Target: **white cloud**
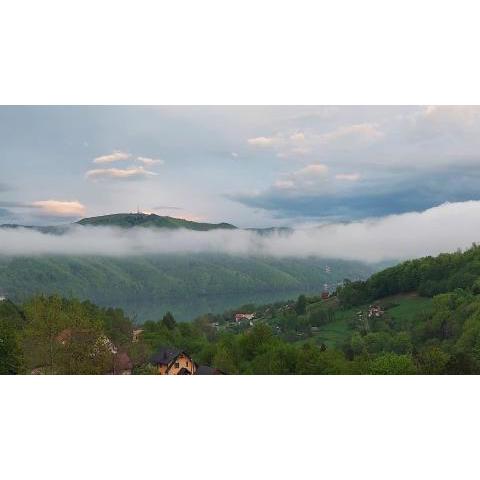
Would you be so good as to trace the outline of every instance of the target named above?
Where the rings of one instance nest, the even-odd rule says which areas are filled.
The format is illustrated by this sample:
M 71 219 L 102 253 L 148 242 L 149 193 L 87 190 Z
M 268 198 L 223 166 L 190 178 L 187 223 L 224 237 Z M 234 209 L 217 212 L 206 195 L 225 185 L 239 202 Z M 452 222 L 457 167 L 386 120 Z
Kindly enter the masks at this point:
M 449 252 L 470 246 L 472 242 L 479 241 L 480 223 L 480 201 L 444 204 L 420 213 L 409 213 L 390 216 L 374 220 L 367 220 L 346 224 L 331 224 L 316 228 L 297 230 L 290 234 L 259 235 L 255 232 L 243 230 L 222 230 L 199 232 L 185 230 L 163 231 L 143 229 L 120 230 L 107 228 L 75 227 L 67 234 L 62 236 L 48 235 L 28 230 L 0 230 L 0 243 L 4 255 L 52 254 L 65 255 L 99 255 L 120 256 L 168 253 L 225 253 L 237 255 L 265 255 L 279 257 L 303 257 L 313 255 L 328 258 L 339 258 L 369 261 L 378 261 L 390 259 L 404 259 Z
M 475 124 L 480 118 L 480 108 L 477 106 L 428 106 L 422 113 L 423 118 L 431 122 L 447 124 L 460 126 L 464 128 L 467 128 Z
M 335 179 L 342 181 L 349 181 L 354 182 L 359 180 L 361 176 L 360 175 L 359 173 L 341 173 L 335 175 Z
M 280 180 L 282 179 L 275 181 L 274 186 L 275 188 L 283 190 L 287 190 L 295 188 L 295 182 L 292 180 Z
M 480 120 L 480 107 L 476 106 L 427 106 L 416 112 L 403 118 L 404 122 L 400 129 L 404 130 L 404 135 L 409 141 L 413 140 L 422 142 L 422 151 L 426 151 L 423 142 L 428 141 L 441 155 L 450 150 L 457 155 L 465 153 L 477 155 L 479 146 Z M 419 152 L 420 156 L 425 152 Z
M 248 139 L 247 143 L 252 146 L 264 149 L 273 149 L 279 158 L 286 158 L 324 152 L 327 149 L 353 149 L 367 146 L 376 142 L 384 137 L 384 133 L 380 128 L 379 123 L 361 123 L 349 125 L 341 126 L 326 132 L 316 132 L 312 131 L 308 132 L 296 131 L 293 133 L 278 133 L 273 136 L 267 137 L 263 136 Z
M 302 132 L 297 131 L 293 133 L 277 133 L 276 135 L 268 137 L 263 136 L 249 139 L 247 141 L 248 144 L 254 147 L 265 149 L 270 148 L 276 151 L 277 157 L 284 158 L 292 156 L 300 156 L 307 155 L 311 150 L 309 143 L 309 138 Z
M 312 176 L 317 177 L 319 176 L 324 177 L 328 172 L 328 167 L 323 164 L 310 164 L 297 171 L 293 175 L 297 177 L 310 177 Z
M 374 142 L 383 137 L 383 133 L 380 129 L 379 124 L 375 123 L 362 123 L 346 126 L 342 126 L 330 132 L 319 135 L 318 140 L 320 144 L 328 144 L 337 143 L 344 147 L 349 147 L 368 144 Z
M 305 134 L 301 132 L 296 132 L 290 136 L 290 140 L 291 140 L 294 142 L 304 142 L 305 140 Z
M 310 164 L 300 169 L 285 175 L 273 183 L 273 188 L 284 191 L 287 193 L 295 193 L 314 190 L 325 186 L 327 182 L 329 169 L 326 165 L 318 163 L 314 164 Z
M 95 169 L 87 171 L 86 178 L 93 180 L 106 179 L 115 179 L 120 180 L 137 179 L 146 178 L 150 176 L 154 176 L 159 174 L 154 172 L 146 170 L 143 166 L 136 167 L 132 167 L 123 169 L 116 168 L 100 169 Z
M 73 217 L 77 216 L 80 217 L 85 216 L 86 211 L 86 207 L 78 201 L 69 201 L 47 200 L 42 201 L 38 201 L 31 203 L 32 207 L 39 209 L 41 213 L 58 216 Z
M 274 137 L 268 137 L 260 136 L 262 137 L 257 137 L 248 139 L 247 142 L 250 145 L 258 147 L 268 147 L 272 146 L 280 140 Z
M 136 160 L 136 162 L 142 163 L 143 165 L 148 166 L 152 166 L 158 164 L 158 165 L 162 165 L 165 163 L 164 160 L 160 159 L 156 159 L 145 157 L 137 157 Z
M 115 162 L 128 160 L 131 156 L 131 155 L 125 152 L 119 151 L 115 151 L 110 154 L 105 155 L 97 157 L 93 160 L 93 163 L 100 164 L 107 163 L 111 163 Z

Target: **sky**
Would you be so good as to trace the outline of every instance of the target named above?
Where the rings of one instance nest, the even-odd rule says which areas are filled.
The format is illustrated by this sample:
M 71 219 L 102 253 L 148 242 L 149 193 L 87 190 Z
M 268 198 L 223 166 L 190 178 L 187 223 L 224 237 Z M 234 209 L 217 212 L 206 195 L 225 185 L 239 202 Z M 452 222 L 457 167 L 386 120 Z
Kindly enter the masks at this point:
M 207 222 L 229 222 L 241 227 L 294 226 L 376 222 L 387 222 L 393 216 L 429 211 L 447 203 L 454 203 L 457 216 L 472 210 L 472 201 L 480 200 L 480 107 L 417 106 L 281 107 L 40 107 L 0 107 L 0 223 L 43 225 L 68 223 L 83 217 L 113 213 L 141 211 Z

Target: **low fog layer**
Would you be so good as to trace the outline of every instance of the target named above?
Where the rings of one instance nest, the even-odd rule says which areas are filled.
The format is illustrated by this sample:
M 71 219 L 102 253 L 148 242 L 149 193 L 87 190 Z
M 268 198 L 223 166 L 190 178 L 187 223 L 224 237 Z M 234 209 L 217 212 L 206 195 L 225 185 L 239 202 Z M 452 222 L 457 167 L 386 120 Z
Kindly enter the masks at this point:
M 45 254 L 121 256 L 149 254 L 188 253 L 223 253 L 239 255 L 260 255 L 304 257 L 314 255 L 327 258 L 340 258 L 373 262 L 392 259 L 404 259 L 453 251 L 459 248 L 465 248 L 480 240 L 480 201 L 445 204 L 419 213 L 410 213 L 346 224 L 330 224 L 318 228 L 298 229 L 291 233 L 273 233 L 265 236 L 251 231 L 237 230 L 218 230 L 207 232 L 198 232 L 186 230 L 152 230 L 140 228 L 128 230 L 98 227 L 74 227 L 64 235 L 43 234 L 29 229 L 0 229 L 0 255 L 41 255 Z

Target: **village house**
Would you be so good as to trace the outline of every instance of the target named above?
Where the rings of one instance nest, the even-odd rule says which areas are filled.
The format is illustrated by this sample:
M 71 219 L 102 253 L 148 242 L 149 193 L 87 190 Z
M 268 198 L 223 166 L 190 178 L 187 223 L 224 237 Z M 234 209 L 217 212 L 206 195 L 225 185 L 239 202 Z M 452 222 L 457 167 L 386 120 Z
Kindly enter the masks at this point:
M 162 375 L 215 375 L 224 374 L 224 372 L 212 367 L 197 365 L 187 353 L 179 349 L 168 347 L 163 347 L 156 354 L 151 357 L 150 363 L 156 368 L 158 373 Z
M 235 314 L 234 320 L 237 324 L 238 323 L 244 320 L 250 321 L 254 319 L 255 317 L 255 313 L 239 313 Z
M 378 318 L 383 316 L 385 312 L 384 311 L 379 305 L 375 304 L 376 305 L 370 305 L 368 311 L 368 318 Z
M 156 367 L 159 374 L 164 375 L 193 375 L 196 371 L 196 366 L 195 364 L 188 354 L 178 349 L 166 347 L 167 348 L 162 348 L 151 358 L 150 363 Z

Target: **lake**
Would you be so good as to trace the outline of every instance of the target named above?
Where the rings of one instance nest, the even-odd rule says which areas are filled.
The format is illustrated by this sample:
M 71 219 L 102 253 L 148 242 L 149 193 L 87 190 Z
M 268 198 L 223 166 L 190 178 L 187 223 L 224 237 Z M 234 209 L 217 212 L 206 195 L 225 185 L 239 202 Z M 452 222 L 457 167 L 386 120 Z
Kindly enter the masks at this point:
M 301 294 L 319 294 L 321 290 L 309 291 L 294 291 L 280 291 L 244 294 L 207 296 L 193 296 L 182 299 L 159 299 L 143 300 L 136 303 L 129 302 L 124 303 L 118 302 L 114 305 L 102 305 L 121 308 L 138 324 L 142 323 L 148 320 L 160 320 L 167 311 L 171 311 L 177 320 L 187 322 L 205 313 L 213 313 L 217 314 L 247 304 L 261 305 L 291 299 L 295 299 Z

